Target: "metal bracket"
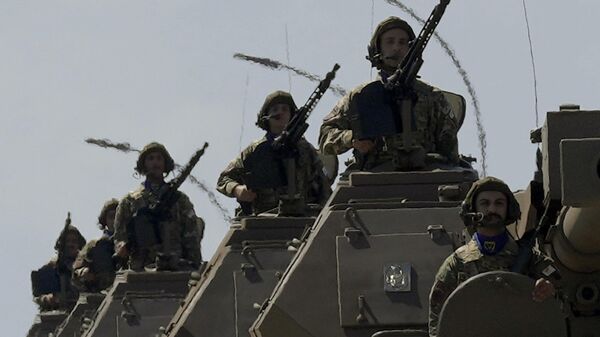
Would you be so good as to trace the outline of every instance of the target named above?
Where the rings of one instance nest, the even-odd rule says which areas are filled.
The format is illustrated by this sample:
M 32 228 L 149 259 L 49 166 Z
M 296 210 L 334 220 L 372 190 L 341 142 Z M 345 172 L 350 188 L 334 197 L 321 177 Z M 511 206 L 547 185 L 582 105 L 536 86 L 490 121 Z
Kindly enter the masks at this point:
M 124 308 L 125 309 L 121 312 L 121 316 L 127 323 L 127 324 L 131 326 L 140 324 L 140 316 L 127 294 L 123 297 L 122 302 L 122 304 Z
M 372 235 L 371 234 L 366 227 L 364 223 L 360 217 L 357 211 L 352 207 L 347 207 L 344 214 L 344 218 L 348 223 L 349 225 L 363 232 L 363 235 L 366 236 Z
M 447 233 L 443 225 L 429 225 L 427 228 L 427 232 L 429 233 L 432 240 L 438 240 L 444 237 Z

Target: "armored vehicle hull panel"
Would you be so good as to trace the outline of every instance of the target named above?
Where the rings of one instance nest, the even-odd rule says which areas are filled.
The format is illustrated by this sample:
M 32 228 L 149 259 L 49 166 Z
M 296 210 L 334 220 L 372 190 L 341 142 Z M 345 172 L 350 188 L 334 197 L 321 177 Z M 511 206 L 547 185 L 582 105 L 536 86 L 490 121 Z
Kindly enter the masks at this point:
M 191 336 L 203 336 L 226 337 L 249 336 L 248 330 L 256 318 L 263 303 L 270 295 L 294 255 L 303 233 L 314 221 L 315 217 L 286 217 L 260 216 L 241 219 L 240 223 L 234 223 L 198 282 L 193 286 L 184 303 L 173 319 L 166 332 L 168 336 L 186 337 Z

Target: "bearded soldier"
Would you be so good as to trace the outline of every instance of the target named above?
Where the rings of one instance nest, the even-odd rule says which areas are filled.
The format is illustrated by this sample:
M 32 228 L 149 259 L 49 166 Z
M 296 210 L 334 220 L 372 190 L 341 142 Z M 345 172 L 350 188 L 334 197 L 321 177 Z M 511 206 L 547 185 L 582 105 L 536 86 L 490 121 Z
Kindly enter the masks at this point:
M 507 185 L 499 179 L 491 177 L 486 177 L 474 183 L 464 200 L 461 215 L 467 226 L 475 226 L 475 232 L 471 241 L 459 248 L 443 262 L 436 276 L 430 295 L 429 336 L 437 336 L 438 319 L 445 301 L 450 295 L 461 283 L 478 274 L 490 271 L 511 271 L 520 257 L 520 251 L 519 246 L 506 230 L 506 226 L 518 220 L 520 216 L 520 210 L 519 205 Z M 533 250 L 531 255 L 523 255 L 528 257 L 526 274 L 536 280 L 532 295 L 533 300 L 542 301 L 554 295 L 555 289 L 552 283 L 548 279 L 556 278 L 556 270 L 552 265 L 552 261 L 537 250 Z
M 374 171 L 411 170 L 425 168 L 426 158 L 431 158 L 437 162 L 452 166 L 458 163 L 457 130 L 457 121 L 449 104 L 440 90 L 418 80 L 414 84 L 412 102 L 411 144 L 403 144 L 402 130 L 399 106 L 393 92 L 385 90 L 382 85 L 397 68 L 407 54 L 411 43 L 415 38 L 415 34 L 409 24 L 397 17 L 388 17 L 377 26 L 368 46 L 368 59 L 379 72 L 378 78 L 357 87 L 341 99 L 330 113 L 325 117 L 320 130 L 319 143 L 321 152 L 327 155 L 339 155 L 353 148 L 354 158 L 349 168 Z M 370 136 L 364 130 L 374 130 L 384 125 L 395 124 L 395 129 L 390 136 Z M 390 111 L 388 115 L 393 119 L 391 123 L 382 122 L 374 116 L 382 111 Z
M 57 255 L 53 258 L 45 265 L 31 274 L 34 302 L 38 304 L 40 311 L 61 310 L 70 311 L 76 302 L 78 295 L 77 290 L 71 286 L 71 278 L 73 269 L 73 265 L 78 253 L 85 244 L 85 239 L 76 227 L 68 224 L 63 229 L 56 241 L 54 248 Z
M 242 206 L 238 213 L 242 215 L 258 214 L 278 207 L 280 199 L 285 192 L 286 180 L 285 172 L 280 159 L 271 146 L 275 138 L 280 135 L 297 110 L 296 104 L 289 93 L 281 91 L 275 91 L 267 96 L 263 105 L 258 114 L 256 125 L 266 131 L 266 135 L 245 148 L 240 155 L 229 164 L 219 177 L 217 185 L 217 190 L 227 196 L 236 198 Z M 295 184 L 306 203 L 324 204 L 331 192 L 330 188 L 323 173 L 322 164 L 313 146 L 303 138 L 296 144 L 295 163 Z
M 73 282 L 81 291 L 90 292 L 98 292 L 111 286 L 114 280 L 115 274 L 115 267 L 113 262 L 114 246 L 112 239 L 114 231 L 114 222 L 117 208 L 119 201 L 113 198 L 107 201 L 103 206 L 98 217 L 98 223 L 103 233 L 102 237 L 97 240 L 92 240 L 87 243 L 79 253 L 73 267 L 74 271 Z
M 181 191 L 176 191 L 176 202 L 164 214 L 156 215 L 151 212 L 160 202 L 161 192 L 166 185 L 165 176 L 174 169 L 174 161 L 164 146 L 156 142 L 152 142 L 144 147 L 140 153 L 134 170 L 147 178 L 138 189 L 126 195 L 119 203 L 116 213 L 114 238 L 116 255 L 121 258 L 127 260 L 126 264 L 134 271 L 151 270 L 187 270 L 197 268 L 202 261 L 200 247 L 200 237 L 196 215 L 192 204 L 187 196 Z

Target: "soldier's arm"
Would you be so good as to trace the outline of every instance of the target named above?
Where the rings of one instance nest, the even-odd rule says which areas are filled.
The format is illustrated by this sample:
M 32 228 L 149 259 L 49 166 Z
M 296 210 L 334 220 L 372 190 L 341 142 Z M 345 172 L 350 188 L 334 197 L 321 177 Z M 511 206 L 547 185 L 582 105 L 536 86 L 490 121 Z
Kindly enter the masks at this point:
M 439 316 L 445 302 L 450 295 L 456 288 L 458 285 L 458 279 L 457 260 L 455 254 L 451 254 L 442 264 L 437 273 L 430 293 L 429 322 L 429 333 L 430 337 L 434 337 L 437 336 L 437 326 L 439 322 Z
M 353 136 L 351 128 L 349 113 L 351 97 L 349 93 L 338 101 L 338 102 L 331 112 L 324 118 L 323 123 L 320 128 L 319 141 L 319 148 L 322 153 L 328 155 L 335 155 L 343 153 L 352 148 L 352 142 Z
M 196 216 L 193 205 L 187 196 L 183 192 L 178 201 L 179 205 L 179 217 L 182 227 L 181 239 L 183 251 L 183 257 L 192 262 L 195 266 L 199 266 L 202 261 L 200 242 L 200 234 L 198 230 L 197 216 Z
M 96 240 L 92 240 L 85 245 L 79 253 L 73 265 L 73 272 L 72 283 L 75 287 L 81 291 L 89 291 L 90 287 L 91 287 L 94 280 L 94 274 L 90 268 L 91 264 L 91 260 L 90 253 L 94 244 L 95 244 Z
M 229 197 L 235 197 L 234 193 L 234 189 L 238 186 L 243 184 L 243 175 L 245 171 L 244 163 L 244 159 L 248 151 L 247 147 L 240 155 L 230 162 L 223 172 L 220 175 L 217 182 L 217 190 L 221 193 Z
M 115 250 L 118 252 L 128 241 L 127 226 L 131 220 L 133 215 L 132 212 L 132 207 L 130 197 L 126 196 L 127 197 L 122 198 L 117 207 L 114 226 L 114 233 L 113 237 L 115 244 Z
M 318 155 L 316 150 L 309 144 L 311 152 L 311 176 L 312 178 L 311 183 L 312 189 L 319 204 L 324 205 L 328 199 L 332 192 L 332 190 L 327 178 L 323 170 L 323 165 Z
M 457 163 L 459 159 L 457 134 L 458 130 L 458 123 L 450 105 L 440 90 L 434 89 L 433 93 L 435 117 L 435 144 L 437 153 L 444 155 L 453 163 Z

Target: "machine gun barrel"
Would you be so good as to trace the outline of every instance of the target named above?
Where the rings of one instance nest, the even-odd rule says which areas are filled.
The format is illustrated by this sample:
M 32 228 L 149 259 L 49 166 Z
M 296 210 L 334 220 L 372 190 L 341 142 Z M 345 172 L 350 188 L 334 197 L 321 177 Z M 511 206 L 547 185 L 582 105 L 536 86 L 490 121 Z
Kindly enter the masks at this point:
M 400 64 L 395 72 L 388 79 L 385 84 L 386 89 L 391 90 L 399 89 L 404 92 L 412 86 L 423 63 L 422 54 L 441 19 L 450 0 L 440 0 L 439 4 L 435 6 L 432 12 L 427 20 L 418 36 L 412 43 L 409 51 Z
M 300 108 L 296 112 L 284 130 L 273 142 L 273 149 L 277 152 L 286 152 L 294 147 L 304 134 L 308 127 L 307 120 L 313 110 L 328 88 L 335 77 L 336 71 L 341 67 L 336 63 L 331 71 L 327 73 L 324 79 L 320 81 L 317 87 L 309 97 L 306 103 Z
M 176 201 L 176 192 L 191 173 L 192 170 L 203 155 L 208 145 L 206 141 L 202 148 L 196 151 L 185 166 L 183 166 L 178 175 L 166 184 L 159 194 L 159 202 L 151 207 L 151 211 L 159 216 L 170 209 Z

